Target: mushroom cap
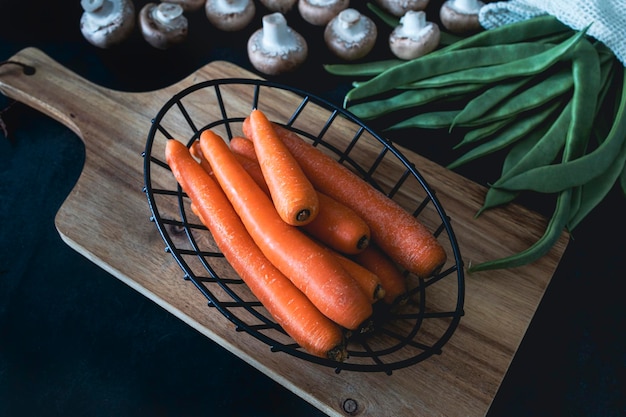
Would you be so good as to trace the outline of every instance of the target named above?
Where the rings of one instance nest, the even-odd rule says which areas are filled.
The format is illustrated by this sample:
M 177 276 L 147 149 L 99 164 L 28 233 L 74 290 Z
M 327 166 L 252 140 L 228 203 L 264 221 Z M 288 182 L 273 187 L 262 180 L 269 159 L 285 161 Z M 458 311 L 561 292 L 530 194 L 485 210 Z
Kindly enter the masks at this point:
M 442 25 L 452 33 L 461 35 L 465 35 L 478 32 L 483 29 L 479 22 L 478 13 L 469 13 L 460 11 L 453 7 L 453 0 L 448 0 L 440 7 L 440 20 Z
M 408 11 L 420 11 L 426 9 L 429 3 L 429 0 L 375 0 L 381 8 L 393 15 L 397 17 L 401 17 Z
M 153 47 L 164 50 L 169 48 L 174 45 L 182 42 L 186 39 L 188 31 L 188 23 L 186 17 L 181 14 L 167 22 L 160 21 L 157 15 L 160 9 L 163 11 L 171 12 L 175 14 L 182 13 L 182 7 L 177 4 L 164 2 L 157 5 L 156 3 L 148 3 L 144 5 L 140 11 L 139 20 L 142 34 L 145 40 Z
M 80 30 L 86 40 L 95 46 L 106 49 L 121 43 L 129 37 L 135 27 L 135 8 L 132 2 L 125 0 L 110 0 L 107 6 L 112 6 L 112 11 L 105 17 L 98 17 L 90 12 L 85 11 L 82 15 L 80 21 Z
M 260 3 L 264 5 L 269 11 L 274 12 L 279 12 L 285 14 L 291 10 L 294 6 L 298 0 L 260 0 Z
M 263 27 L 255 31 L 250 37 L 247 44 L 247 50 L 249 59 L 254 68 L 263 73 L 269 75 L 277 75 L 292 72 L 301 66 L 305 61 L 308 55 L 308 46 L 304 37 L 287 25 L 283 15 L 278 12 L 263 17 Z M 284 42 L 279 45 L 273 43 L 270 48 L 266 47 L 268 38 L 272 38 L 271 42 Z M 274 29 L 275 31 L 271 36 L 269 35 Z M 288 40 L 283 38 L 288 37 Z
M 162 0 L 160 1 L 165 1 L 171 3 L 179 4 L 182 8 L 184 12 L 192 12 L 201 9 L 204 5 L 205 4 L 205 0 Z
M 298 9 L 301 16 L 306 22 L 316 26 L 324 26 L 332 19 L 342 11 L 349 7 L 349 0 L 298 0 Z
M 421 35 L 417 38 L 410 37 L 403 34 L 395 28 L 390 35 L 389 40 L 390 49 L 395 56 L 401 59 L 408 60 L 414 59 L 424 55 L 436 49 L 440 41 L 440 30 L 438 24 L 431 22 L 427 22 L 425 27 L 421 30 Z
M 360 13 L 354 9 L 349 8 L 341 12 L 328 23 L 324 31 L 324 39 L 329 50 L 338 57 L 348 61 L 356 60 L 365 57 L 373 48 L 376 42 L 378 32 L 375 24 L 372 19 Z M 358 15 L 358 20 L 360 28 L 359 34 L 348 39 L 343 38 L 341 26 L 346 18 L 353 19 L 355 15 L 355 11 Z
M 256 7 L 254 1 L 250 0 L 206 0 L 205 7 L 205 11 L 207 18 L 212 25 L 220 30 L 225 31 L 232 32 L 241 30 L 247 26 L 251 22 L 255 15 L 256 11 Z

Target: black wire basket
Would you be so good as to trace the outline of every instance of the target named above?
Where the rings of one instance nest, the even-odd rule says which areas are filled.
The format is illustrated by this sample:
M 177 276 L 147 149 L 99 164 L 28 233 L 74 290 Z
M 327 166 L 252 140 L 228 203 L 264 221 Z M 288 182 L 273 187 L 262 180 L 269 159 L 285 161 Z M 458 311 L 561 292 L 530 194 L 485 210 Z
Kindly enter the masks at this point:
M 208 307 L 217 310 L 234 323 L 235 330 L 252 336 L 268 345 L 269 349 L 342 371 L 384 372 L 390 375 L 392 371 L 416 364 L 435 354 L 441 354 L 443 347 L 453 334 L 463 314 L 464 292 L 464 277 L 460 252 L 450 221 L 434 192 L 413 164 L 395 147 L 347 111 L 306 92 L 269 81 L 253 79 L 231 78 L 199 82 L 177 93 L 163 106 L 154 119 L 148 135 L 144 157 L 145 192 L 154 221 L 167 249 L 182 268 L 184 275 L 208 300 Z M 164 151 L 167 140 L 176 139 L 191 145 L 204 129 L 211 129 L 227 140 L 242 134 L 242 122 L 254 107 L 263 110 L 269 119 L 290 129 L 355 172 L 416 216 L 432 231 L 448 253 L 448 263 L 434 276 L 421 278 L 405 272 L 410 296 L 401 304 L 389 306 L 381 302 L 375 305 L 372 330 L 349 338 L 347 347 L 349 356 L 345 361 L 339 362 L 311 355 L 295 343 L 280 327 L 228 264 L 206 228 L 191 211 L 189 199 L 179 186 L 164 160 Z

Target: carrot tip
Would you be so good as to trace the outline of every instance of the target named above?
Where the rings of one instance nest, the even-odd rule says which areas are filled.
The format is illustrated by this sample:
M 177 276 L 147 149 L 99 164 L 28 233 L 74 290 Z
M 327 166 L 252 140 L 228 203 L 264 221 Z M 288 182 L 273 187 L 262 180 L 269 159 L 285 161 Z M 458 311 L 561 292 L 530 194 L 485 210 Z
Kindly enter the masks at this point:
M 384 298 L 386 293 L 385 289 L 379 283 L 374 290 L 373 299 L 375 300 L 379 300 Z
M 330 359 L 337 362 L 343 362 L 349 357 L 348 352 L 346 347 L 344 343 L 328 351 L 327 356 Z
M 369 246 L 369 238 L 366 236 L 362 236 L 357 243 L 357 249 L 359 250 L 363 250 Z
M 297 213 L 296 218 L 297 221 L 299 222 L 303 222 L 309 219 L 309 218 L 311 214 L 310 210 L 306 209 L 304 209 Z

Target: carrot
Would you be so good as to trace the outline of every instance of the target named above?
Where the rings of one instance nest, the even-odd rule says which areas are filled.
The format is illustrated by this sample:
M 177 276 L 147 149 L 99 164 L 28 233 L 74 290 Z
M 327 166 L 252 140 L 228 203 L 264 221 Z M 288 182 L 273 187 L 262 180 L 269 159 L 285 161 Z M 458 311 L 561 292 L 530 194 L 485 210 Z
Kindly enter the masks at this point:
M 189 149 L 190 152 L 192 156 L 198 160 L 203 168 L 209 173 L 211 173 L 211 167 L 203 156 L 200 148 L 200 144 L 198 140 L 192 143 Z
M 292 225 L 303 225 L 313 220 L 318 213 L 319 201 L 313 186 L 289 151 L 276 134 L 273 126 L 262 111 L 254 109 L 249 116 L 250 122 L 250 130 L 248 138 L 253 142 L 256 155 L 271 194 L 271 198 L 279 214 L 284 221 Z
M 200 141 L 202 152 L 209 162 L 219 183 L 253 239 L 267 258 L 301 290 L 323 314 L 342 326 L 351 330 L 356 329 L 372 315 L 372 305 L 353 278 L 346 272 L 338 261 L 326 249 L 315 242 L 296 227 L 288 224 L 282 220 L 272 202 L 240 164 L 226 143 L 216 134 L 208 129 L 201 133 Z
M 408 290 L 406 280 L 397 265 L 382 251 L 374 245 L 371 245 L 362 252 L 351 257 L 353 258 L 356 262 L 371 271 L 378 277 L 385 292 L 383 301 L 388 304 L 393 304 L 401 301 L 404 295 L 406 295 Z
M 370 228 L 366 222 L 352 209 L 325 194 L 318 192 L 318 197 L 320 201 L 320 208 L 316 219 L 303 227 L 305 231 L 339 252 L 346 254 L 356 254 L 364 250 L 370 244 Z
M 360 252 L 369 245 L 370 237 L 370 229 L 366 222 L 353 210 L 325 194 L 318 192 L 319 208 L 317 216 L 309 223 L 302 226 L 305 231 L 333 249 L 345 254 L 355 254 Z M 262 188 L 268 188 L 259 166 L 255 167 L 250 158 L 255 158 L 254 145 L 249 139 L 241 137 L 231 139 L 230 146 L 234 153 L 239 156 L 241 162 L 249 173 Z
M 253 142 L 247 137 L 235 136 L 230 140 L 229 145 L 232 151 L 237 154 L 244 156 L 252 160 L 258 160 L 256 154 Z
M 446 261 L 447 254 L 436 238 L 423 224 L 394 201 L 329 156 L 305 141 L 293 132 L 277 124 L 274 124 L 276 132 L 286 145 L 316 188 L 320 191 L 347 205 L 359 214 L 370 227 L 373 241 L 396 262 L 404 268 L 420 277 L 427 277 L 436 273 Z M 250 128 L 249 123 L 244 122 L 244 135 Z
M 290 280 L 270 263 L 254 242 L 218 184 L 193 158 L 185 146 L 177 140 L 168 140 L 166 147 L 166 160 L 178 182 L 191 199 L 193 208 L 204 225 L 209 229 L 216 243 L 233 268 L 276 321 L 296 342 L 311 354 L 340 361 L 344 360 L 347 356 L 343 333 L 339 326 L 323 315 Z
M 385 294 L 385 290 L 382 286 L 381 281 L 376 274 L 363 266 L 339 253 L 333 252 L 334 254 L 340 262 L 342 266 L 358 283 L 362 290 L 372 303 L 384 298 Z

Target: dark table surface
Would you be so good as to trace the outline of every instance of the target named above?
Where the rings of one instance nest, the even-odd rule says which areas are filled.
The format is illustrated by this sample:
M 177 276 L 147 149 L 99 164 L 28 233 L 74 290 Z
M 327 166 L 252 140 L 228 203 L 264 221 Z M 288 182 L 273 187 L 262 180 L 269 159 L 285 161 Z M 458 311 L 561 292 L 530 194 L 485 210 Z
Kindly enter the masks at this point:
M 84 158 L 84 145 L 67 127 L 21 104 L 0 95 L 0 112 L 10 135 L 0 135 L 0 416 L 320 416 L 319 411 L 64 245 L 54 227 L 54 215 L 80 175 Z M 610 417 L 626 415 L 626 377 L 625 306 L 623 292 L 626 222 L 624 216 L 626 201 L 617 189 L 576 230 L 487 416 L 573 416 Z M 36 46 L 65 66 L 97 84 L 125 91 L 148 91 L 170 85 L 215 59 L 227 60 L 251 70 L 243 45 L 258 23 L 238 33 L 223 34 L 210 27 L 202 11 L 189 14 L 190 34 L 184 45 L 160 52 L 147 45 L 137 31 L 121 46 L 105 51 L 88 44 L 79 32 L 80 1 L 62 5 L 57 2 L 0 0 L 0 62 L 27 46 Z M 310 40 L 311 48 L 305 77 L 302 70 L 276 79 L 340 103 L 351 81 L 326 74 L 320 64 L 334 61 L 319 41 L 320 29 L 305 26 L 294 14 L 287 19 Z M 398 136 L 397 140 L 442 165 L 451 161 L 450 142 L 434 138 L 416 143 Z M 485 185 L 498 167 L 489 161 L 465 167 L 460 173 Z M 530 207 L 549 214 L 550 204 L 529 200 Z M 384 44 L 380 41 L 370 58 L 389 56 Z M 137 9 L 146 2 L 135 1 Z

